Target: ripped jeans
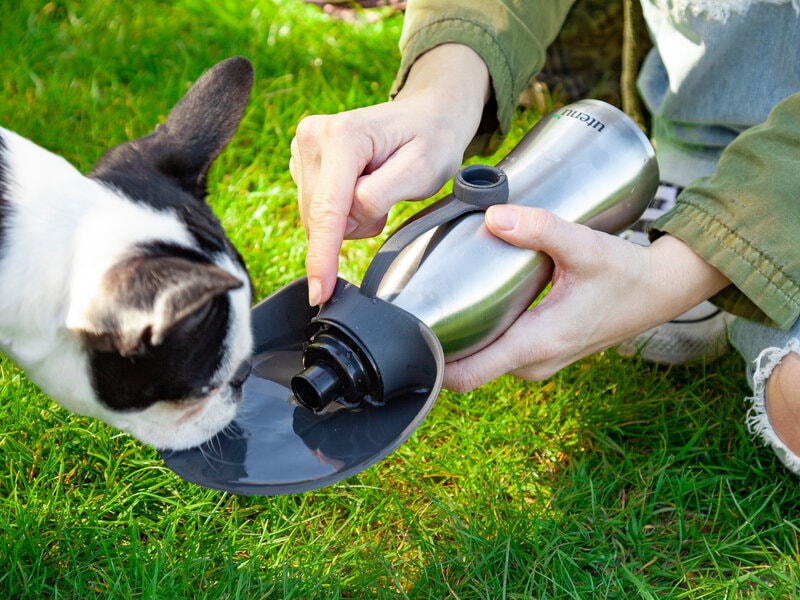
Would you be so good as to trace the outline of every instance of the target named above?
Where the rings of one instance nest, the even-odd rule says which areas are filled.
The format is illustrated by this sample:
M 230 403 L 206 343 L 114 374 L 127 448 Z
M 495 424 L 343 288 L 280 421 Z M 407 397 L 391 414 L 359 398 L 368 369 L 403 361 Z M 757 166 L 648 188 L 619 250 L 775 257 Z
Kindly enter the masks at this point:
M 721 152 L 743 129 L 764 121 L 775 103 L 800 90 L 800 74 L 795 57 L 800 31 L 800 0 L 641 0 L 641 7 L 655 45 L 641 67 L 637 83 L 644 103 L 652 117 L 652 128 L 662 181 L 683 187 L 698 177 L 713 174 Z M 791 350 L 800 352 L 800 323 L 786 332 L 737 318 L 730 329 L 731 341 L 748 363 L 748 379 L 753 390 L 747 420 L 750 431 L 773 449 L 790 471 L 800 476 L 800 456 L 794 454 L 781 442 L 767 418 L 764 397 L 765 383 L 775 365 Z
M 770 446 L 784 465 L 796 475 L 800 475 L 800 456 L 794 453 L 779 439 L 767 416 L 765 400 L 765 389 L 766 383 L 773 370 L 788 353 L 793 351 L 800 354 L 800 318 L 787 332 L 740 318 L 736 318 L 731 327 L 729 334 L 732 345 L 740 352 L 747 364 L 746 375 L 754 395 L 747 399 L 750 404 L 746 419 L 746 423 L 751 434 L 761 440 L 765 445 Z

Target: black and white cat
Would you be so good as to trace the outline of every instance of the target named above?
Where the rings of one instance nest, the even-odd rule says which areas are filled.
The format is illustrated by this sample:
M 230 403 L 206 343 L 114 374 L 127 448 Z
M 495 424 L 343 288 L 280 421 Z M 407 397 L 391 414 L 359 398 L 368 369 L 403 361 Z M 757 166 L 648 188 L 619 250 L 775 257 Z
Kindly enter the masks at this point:
M 114 148 L 101 158 L 88 176 L 83 176 L 65 160 L 0 127 L 0 347 L 41 389 L 69 410 L 100 419 L 159 449 L 184 449 L 202 444 L 227 426 L 235 416 L 253 342 L 250 323 L 251 284 L 245 265 L 205 201 L 207 170 L 237 130 L 252 87 L 253 69 L 245 58 L 229 58 L 204 74 L 152 134 Z

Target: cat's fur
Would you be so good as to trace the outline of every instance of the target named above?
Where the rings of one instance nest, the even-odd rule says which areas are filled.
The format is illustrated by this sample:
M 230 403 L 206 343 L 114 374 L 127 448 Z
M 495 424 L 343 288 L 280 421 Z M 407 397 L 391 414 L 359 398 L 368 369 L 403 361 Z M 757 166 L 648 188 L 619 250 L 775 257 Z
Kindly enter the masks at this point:
M 0 127 L 0 347 L 40 388 L 67 409 L 102 420 L 159 449 L 184 449 L 201 444 L 227 426 L 235 416 L 252 344 L 250 321 L 251 286 L 246 267 L 205 200 L 207 170 L 237 129 L 252 87 L 253 70 L 247 59 L 235 58 L 222 62 L 202 76 L 152 134 L 111 149 L 85 177 L 63 159 Z

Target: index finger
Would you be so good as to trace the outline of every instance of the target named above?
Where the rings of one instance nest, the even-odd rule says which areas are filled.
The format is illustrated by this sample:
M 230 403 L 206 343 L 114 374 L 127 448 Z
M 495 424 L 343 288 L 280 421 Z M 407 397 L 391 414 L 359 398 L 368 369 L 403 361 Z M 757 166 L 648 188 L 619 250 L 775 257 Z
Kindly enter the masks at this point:
M 314 306 L 327 300 L 333 292 L 338 270 L 338 258 L 347 228 L 348 219 L 354 200 L 356 183 L 368 161 L 360 151 L 359 144 L 329 132 L 323 143 L 313 190 L 309 190 L 309 197 L 305 214 L 305 222 L 308 238 L 306 261 L 310 304 Z

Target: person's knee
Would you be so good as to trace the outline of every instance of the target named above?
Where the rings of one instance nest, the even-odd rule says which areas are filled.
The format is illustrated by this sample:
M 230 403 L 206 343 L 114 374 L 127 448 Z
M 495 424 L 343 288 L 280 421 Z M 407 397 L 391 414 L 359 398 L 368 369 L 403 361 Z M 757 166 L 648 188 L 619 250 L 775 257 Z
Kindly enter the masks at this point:
M 800 353 L 790 352 L 781 359 L 780 364 L 776 365 L 766 382 L 765 391 L 765 400 L 768 419 L 775 433 L 786 446 L 796 455 L 800 455 Z

